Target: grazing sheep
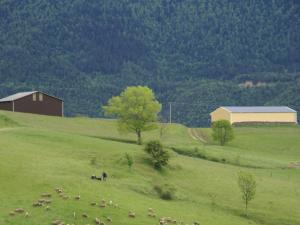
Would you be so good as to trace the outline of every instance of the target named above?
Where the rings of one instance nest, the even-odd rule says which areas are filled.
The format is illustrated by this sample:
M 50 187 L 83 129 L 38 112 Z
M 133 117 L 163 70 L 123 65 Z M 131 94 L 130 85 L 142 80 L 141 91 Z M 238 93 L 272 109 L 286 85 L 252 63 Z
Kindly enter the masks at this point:
M 53 196 L 49 193 L 44 193 L 40 196 L 44 198 L 45 197 L 51 198 L 49 197 Z
M 29 212 L 25 212 L 25 217 L 29 217 Z
M 130 211 L 128 215 L 130 218 L 135 218 L 136 216 L 136 214 L 134 212 Z
M 102 199 L 100 205 L 100 207 L 105 208 L 106 206 L 106 200 Z
M 9 214 L 10 216 L 14 216 L 15 214 L 14 210 L 13 212 L 12 210 Z
M 66 200 L 70 198 L 69 196 L 65 195 L 61 197 L 65 200 Z
M 96 224 L 100 224 L 101 222 L 99 218 L 95 218 L 95 222 Z
M 90 203 L 91 206 L 96 206 L 98 204 L 95 202 Z
M 46 201 L 43 203 L 48 204 L 52 203 L 52 201 L 47 199 L 48 200 L 44 200 Z
M 112 219 L 109 217 L 106 218 L 108 222 L 112 222 Z
M 96 175 L 92 175 L 91 178 L 92 180 L 97 179 Z
M 153 217 L 154 219 L 156 216 L 157 215 L 153 212 L 149 212 L 148 215 L 149 217 Z
M 154 213 L 154 209 L 152 208 L 148 208 L 148 212 L 150 213 Z
M 100 206 L 101 208 L 105 208 L 106 207 L 106 203 L 101 203 Z
M 109 202 L 109 205 L 112 205 L 113 203 L 111 199 Z
M 101 225 L 105 225 L 105 223 L 101 221 L 100 224 Z
M 38 202 L 34 202 L 32 205 L 34 206 L 32 207 L 39 207 L 43 206 L 43 203 Z
M 59 197 L 64 198 L 62 197 L 67 196 L 63 193 L 61 193 L 60 192 Z
M 52 221 L 51 225 L 60 225 L 61 223 L 61 221 L 59 220 L 55 220 L 53 221 Z
M 117 208 L 120 206 L 118 204 L 113 204 L 115 205 L 112 207 Z
M 16 208 L 14 211 L 14 212 L 19 213 L 23 213 L 25 210 L 22 208 Z
M 87 213 L 83 213 L 82 216 L 84 218 L 88 218 L 88 217 Z
M 76 200 L 80 200 L 81 196 L 80 198 L 80 195 L 77 196 L 76 195 L 74 199 Z
M 51 210 L 51 207 L 50 206 L 46 206 L 45 210 L 47 211 Z
M 173 222 L 172 221 L 172 219 L 170 217 L 166 217 L 165 219 L 167 223 Z
M 55 191 L 58 193 L 62 193 L 63 191 L 64 190 L 60 188 L 56 188 Z
M 168 217 L 162 217 L 161 219 L 160 217 L 159 224 L 162 225 L 167 225 L 168 224 L 168 220 L 170 220 L 170 218 Z
M 41 203 L 45 203 L 45 199 L 38 199 L 38 202 Z

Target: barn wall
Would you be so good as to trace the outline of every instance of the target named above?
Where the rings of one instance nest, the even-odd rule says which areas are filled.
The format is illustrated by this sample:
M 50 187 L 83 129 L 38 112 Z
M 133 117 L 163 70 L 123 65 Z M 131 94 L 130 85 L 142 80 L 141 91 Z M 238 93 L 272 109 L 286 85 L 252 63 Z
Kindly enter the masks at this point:
M 0 110 L 5 110 L 12 111 L 13 110 L 12 103 L 13 102 L 0 102 Z
M 297 114 L 295 113 L 232 113 L 231 118 L 232 123 L 252 122 L 260 122 L 287 123 L 297 123 Z
M 39 114 L 46 115 L 58 116 L 62 116 L 62 101 L 58 99 L 49 96 L 45 94 L 43 94 L 43 101 L 39 101 L 39 94 L 41 93 L 37 93 L 36 100 L 37 101 L 33 101 L 33 94 L 19 99 L 15 101 L 15 111 L 18 112 L 23 112 Z
M 231 116 L 230 112 L 226 110 L 223 108 L 219 108 L 217 109 L 211 113 L 211 121 L 213 122 L 219 120 L 226 120 L 231 121 Z

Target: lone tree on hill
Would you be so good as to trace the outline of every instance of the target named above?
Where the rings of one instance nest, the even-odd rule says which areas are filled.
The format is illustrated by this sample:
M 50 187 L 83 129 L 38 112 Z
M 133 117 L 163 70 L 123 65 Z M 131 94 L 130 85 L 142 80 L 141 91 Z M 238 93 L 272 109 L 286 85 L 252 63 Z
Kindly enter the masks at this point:
M 157 114 L 161 111 L 161 105 L 156 99 L 154 94 L 152 90 L 147 87 L 141 86 L 134 86 L 130 87 L 127 87 L 119 96 L 113 97 L 108 101 L 108 105 L 103 107 L 106 115 L 112 116 L 116 116 L 118 119 L 119 131 L 132 132 L 136 133 L 137 137 L 137 143 L 142 145 L 142 131 L 150 130 L 156 128 L 156 123 L 158 118 Z
M 212 132 L 213 130 L 212 136 L 214 140 L 219 142 L 222 146 L 234 138 L 234 135 L 232 126 L 228 120 L 219 120 L 212 123 Z
M 256 182 L 252 174 L 244 172 L 240 172 L 238 176 L 238 184 L 240 188 L 242 193 L 242 197 L 245 203 L 245 204 L 246 216 L 249 202 L 254 198 L 256 190 Z

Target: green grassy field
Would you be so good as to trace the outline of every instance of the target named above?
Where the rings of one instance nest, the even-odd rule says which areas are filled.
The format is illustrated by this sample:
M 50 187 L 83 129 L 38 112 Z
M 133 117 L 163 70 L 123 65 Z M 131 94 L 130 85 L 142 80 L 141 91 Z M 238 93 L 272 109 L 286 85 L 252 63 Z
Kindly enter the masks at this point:
M 177 124 L 169 125 L 161 138 L 158 130 L 144 133 L 144 141 L 159 139 L 170 149 L 171 157 L 170 165 L 162 171 L 155 171 L 148 162 L 142 147 L 133 143 L 135 139 L 135 135 L 118 133 L 115 121 L 85 118 L 59 118 L 18 113 L 0 112 L 0 224 L 33 225 L 50 225 L 53 220 L 58 219 L 70 224 L 94 224 L 95 216 L 104 220 L 107 216 L 113 219 L 105 224 L 139 225 L 144 224 L 158 224 L 158 218 L 168 216 L 189 225 L 198 220 L 202 225 L 233 225 L 237 224 L 278 225 L 300 225 L 300 168 L 289 168 L 291 164 L 300 162 L 300 129 L 296 127 L 253 127 L 235 128 L 235 140 L 227 146 L 219 147 L 210 138 L 210 130 L 203 128 L 196 129 L 206 141 L 205 143 L 195 140 L 189 135 L 188 128 Z M 249 216 L 245 217 L 243 204 L 237 184 L 237 173 L 242 170 L 253 173 L 258 183 L 256 197 L 250 204 Z M 153 190 L 153 186 L 159 183 L 168 183 L 176 188 L 176 199 L 169 201 L 161 200 Z M 226 159 L 221 163 L 182 155 L 172 151 L 175 147 L 185 152 L 197 149 L 211 158 Z M 52 193 L 51 210 L 46 211 L 44 207 L 32 207 L 33 202 L 41 198 L 40 195 L 46 192 Z M 106 170 L 110 176 L 107 182 L 93 181 L 89 178 L 93 174 L 99 174 Z M 91 201 L 99 203 L 103 199 L 119 204 L 119 208 L 109 207 L 90 206 Z M 10 217 L 9 212 L 20 207 L 28 211 L 30 216 L 26 218 L 23 213 Z M 127 152 L 135 158 L 133 168 L 129 171 L 124 156 Z M 63 200 L 53 190 L 60 186 L 71 199 Z M 151 218 L 146 215 L 149 207 L 156 209 L 157 218 Z M 131 210 L 136 213 L 136 218 L 129 218 L 127 213 Z M 88 213 L 89 219 L 82 218 L 81 213 Z M 72 199 L 78 195 L 82 196 L 80 200 Z M 91 163 L 92 159 L 96 159 L 96 163 Z

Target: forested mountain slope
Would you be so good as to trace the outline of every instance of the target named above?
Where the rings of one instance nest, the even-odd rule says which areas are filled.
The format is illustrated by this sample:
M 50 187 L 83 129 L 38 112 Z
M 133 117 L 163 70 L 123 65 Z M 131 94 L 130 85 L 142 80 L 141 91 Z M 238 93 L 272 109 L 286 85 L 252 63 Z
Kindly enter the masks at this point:
M 289 105 L 300 109 L 300 100 L 296 93 L 300 86 L 300 2 L 280 0 L 269 1 L 197 0 L 179 0 L 175 1 L 165 0 L 140 1 L 122 0 L 115 1 L 81 0 L 71 1 L 65 0 L 1 0 L 0 6 L 0 96 L 23 90 L 38 89 L 64 98 L 67 115 L 84 114 L 101 117 L 101 105 L 128 85 L 147 85 L 154 89 L 165 110 L 169 101 L 174 102 L 174 120 L 191 125 L 207 124 L 209 111 L 219 105 L 233 104 L 238 105 L 253 105 L 276 104 Z M 247 87 L 243 85 L 245 81 L 251 81 Z

